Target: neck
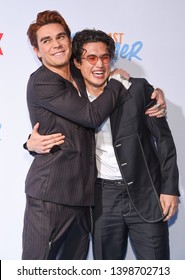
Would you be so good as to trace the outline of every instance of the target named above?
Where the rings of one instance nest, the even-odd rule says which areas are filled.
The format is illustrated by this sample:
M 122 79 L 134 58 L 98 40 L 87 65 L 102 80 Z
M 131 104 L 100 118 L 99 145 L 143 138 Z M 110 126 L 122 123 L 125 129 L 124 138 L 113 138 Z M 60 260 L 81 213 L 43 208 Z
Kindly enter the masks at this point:
M 70 65 L 68 62 L 68 64 L 61 66 L 55 67 L 57 66 L 53 67 L 51 66 L 50 68 L 48 65 L 44 65 L 52 71 L 58 74 L 63 77 L 63 78 L 68 80 L 71 81 L 72 79 L 72 77 L 70 71 Z

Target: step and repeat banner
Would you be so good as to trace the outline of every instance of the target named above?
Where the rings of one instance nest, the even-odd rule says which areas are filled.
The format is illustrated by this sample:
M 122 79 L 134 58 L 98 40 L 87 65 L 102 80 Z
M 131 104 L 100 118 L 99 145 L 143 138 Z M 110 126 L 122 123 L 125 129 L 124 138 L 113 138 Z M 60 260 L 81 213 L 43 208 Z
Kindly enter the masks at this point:
M 169 222 L 170 234 L 171 260 L 185 260 L 185 171 L 185 98 L 184 79 L 185 73 L 184 69 L 185 61 L 185 34 L 184 30 L 185 22 L 185 0 L 139 0 L 128 1 L 124 0 L 111 1 L 103 0 L 77 0 L 64 0 L 46 1 L 30 0 L 25 1 L 19 0 L 2 0 L 0 6 L 0 259 L 7 260 L 21 260 L 23 219 L 25 203 L 24 184 L 26 175 L 33 158 L 24 150 L 22 146 L 31 131 L 31 127 L 26 102 L 26 86 L 30 74 L 40 66 L 39 62 L 29 44 L 26 33 L 29 25 L 36 17 L 37 13 L 47 9 L 58 10 L 65 18 L 73 33 L 85 28 L 101 29 L 111 35 L 115 40 L 118 59 L 115 63 L 115 67 L 123 68 L 133 76 L 138 77 L 144 77 L 153 85 L 162 89 L 165 93 L 167 105 L 167 115 L 177 148 L 180 177 L 180 190 L 181 194 L 178 214 Z M 129 244 L 127 255 L 128 260 L 135 259 L 130 245 Z M 93 259 L 91 247 L 88 259 Z

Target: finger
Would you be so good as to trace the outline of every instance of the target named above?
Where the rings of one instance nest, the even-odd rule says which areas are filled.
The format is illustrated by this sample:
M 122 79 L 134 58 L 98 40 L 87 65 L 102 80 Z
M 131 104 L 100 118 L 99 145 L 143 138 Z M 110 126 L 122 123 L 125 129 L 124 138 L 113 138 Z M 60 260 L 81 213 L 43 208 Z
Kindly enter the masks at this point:
M 125 71 L 126 70 L 122 70 L 121 74 L 120 74 L 122 78 L 126 79 L 127 80 L 131 79 L 130 78 L 130 74 Z
M 168 221 L 170 218 L 168 215 L 164 218 L 166 219 L 163 219 L 164 222 Z
M 161 105 L 158 101 L 155 106 L 156 106 L 157 109 L 160 109 L 161 107 Z
M 156 94 L 161 96 L 164 97 L 164 93 L 160 88 L 156 88 L 155 90 Z
M 167 216 L 169 212 L 169 207 L 166 207 L 165 203 L 163 206 L 162 204 L 163 214 L 165 216 Z
M 45 142 L 46 141 L 58 141 L 65 138 L 65 136 L 60 133 L 56 133 L 58 134 L 44 135 L 42 135 L 41 141 Z
M 50 143 L 44 146 L 43 149 L 46 150 L 51 149 L 53 146 L 58 145 L 58 146 L 64 143 L 64 140 L 61 140 L 61 141 Z
M 166 117 L 167 113 L 166 109 L 162 108 L 164 109 L 162 109 L 158 112 L 159 113 L 155 115 L 158 117 Z
M 62 140 L 57 142 L 56 141 L 55 145 L 60 145 L 64 143 L 66 141 Z
M 151 99 L 156 99 L 157 95 L 157 91 L 155 90 L 154 90 L 151 95 Z
M 165 103 L 164 94 L 158 92 L 156 98 L 157 102 L 162 105 L 166 104 Z
M 50 149 L 43 149 L 45 150 L 41 149 L 43 150 L 38 150 L 40 151 L 37 153 L 42 154 L 50 153 Z
M 147 112 L 149 111 L 147 111 L 144 113 L 150 116 L 151 117 L 161 117 L 164 115 L 160 113 L 162 112 L 158 111 L 153 111 L 155 110 L 151 111 Z
M 167 105 L 163 104 L 159 103 L 161 104 L 157 103 L 151 107 L 149 109 L 148 108 L 146 112 L 150 113 L 149 112 L 153 113 L 163 110 L 161 109 L 166 109 L 166 106 Z
M 33 131 L 35 132 L 39 132 L 38 131 L 40 124 L 38 123 L 37 122 L 33 128 Z
M 165 219 L 162 221 L 168 221 L 175 213 L 171 207 L 168 211 L 168 213 L 166 215 Z
M 160 103 L 161 105 L 160 109 L 161 108 L 162 109 L 166 109 L 167 105 L 166 107 L 166 103 L 162 103 L 164 104 Z
M 164 214 L 167 215 L 164 220 L 165 221 L 167 221 L 168 220 L 176 214 L 178 209 L 178 205 L 173 205 L 175 204 L 171 205 L 172 206 L 168 207 L 168 212 Z
M 150 116 L 151 117 L 155 117 L 160 118 L 166 116 L 167 113 L 165 109 L 161 109 L 160 111 L 154 111 L 156 110 L 150 111 L 149 112 L 148 110 L 144 113 Z
M 158 101 L 158 98 L 160 102 L 161 100 L 163 104 L 163 99 L 164 95 L 163 91 L 158 88 L 157 88 L 155 89 L 154 89 L 153 93 L 152 91 L 151 99 L 157 99 Z
M 46 149 L 50 149 L 55 145 L 60 145 L 64 143 L 64 138 L 60 139 L 56 140 L 57 139 L 51 140 L 46 140 L 42 142 L 41 150 L 42 148 L 45 152 Z
M 156 105 L 155 105 L 150 108 L 146 110 L 146 112 L 147 114 L 152 113 L 158 112 L 158 108 L 157 110 Z
M 47 140 L 49 140 L 53 142 L 54 141 L 55 142 L 65 139 L 65 136 L 61 134 L 55 134 L 57 135 L 52 135 L 52 136 L 47 138 Z

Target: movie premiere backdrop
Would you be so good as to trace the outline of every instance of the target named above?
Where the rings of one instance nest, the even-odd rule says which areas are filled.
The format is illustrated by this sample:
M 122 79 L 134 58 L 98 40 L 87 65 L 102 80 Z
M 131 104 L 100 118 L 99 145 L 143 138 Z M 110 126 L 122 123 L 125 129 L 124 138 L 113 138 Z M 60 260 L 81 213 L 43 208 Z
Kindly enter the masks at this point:
M 145 77 L 150 83 L 163 89 L 165 93 L 168 111 L 167 116 L 173 134 L 177 149 L 180 178 L 180 190 L 181 194 L 178 213 L 169 223 L 170 235 L 171 259 L 176 260 L 185 259 L 185 146 L 185 89 L 184 85 L 185 73 L 184 67 L 185 63 L 185 0 L 134 0 L 130 1 L 122 0 L 113 1 L 109 0 L 68 0 L 47 0 L 43 1 L 33 0 L 21 1 L 6 0 L 1 2 L 0 9 L 0 259 L 9 260 L 21 260 L 21 255 L 23 218 L 25 203 L 24 184 L 26 175 L 33 159 L 22 147 L 31 131 L 31 127 L 26 102 L 26 86 L 30 74 L 40 66 L 39 62 L 29 44 L 26 33 L 29 25 L 36 17 L 37 13 L 47 9 L 58 10 L 64 17 L 71 28 L 72 34 L 84 28 L 94 28 L 103 30 L 112 36 L 116 44 L 117 60 L 114 67 L 124 68 L 134 77 Z M 135 259 L 130 245 L 128 246 L 127 259 Z M 93 259 L 91 247 L 88 259 Z

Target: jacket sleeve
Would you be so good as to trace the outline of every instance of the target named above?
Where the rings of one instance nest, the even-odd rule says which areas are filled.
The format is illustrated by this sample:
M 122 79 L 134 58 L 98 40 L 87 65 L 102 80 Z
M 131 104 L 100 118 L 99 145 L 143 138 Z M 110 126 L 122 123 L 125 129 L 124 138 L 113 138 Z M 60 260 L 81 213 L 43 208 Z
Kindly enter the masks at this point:
M 114 79 L 111 80 L 104 89 L 104 91 L 94 102 L 90 102 L 83 98 L 79 97 L 77 91 L 70 82 L 62 78 L 58 75 L 54 73 L 50 73 L 46 75 L 35 75 L 31 76 L 28 84 L 27 91 L 27 96 L 28 106 L 38 107 L 43 108 L 51 112 L 83 126 L 94 128 L 98 127 L 106 118 L 106 117 L 110 115 L 114 109 L 120 102 L 124 102 L 125 96 L 127 95 L 127 91 L 122 84 Z
M 152 140 L 156 149 L 156 153 L 159 159 L 161 171 L 162 178 L 161 193 L 164 194 L 175 195 L 179 195 L 179 189 L 178 191 L 179 181 L 179 175 L 177 163 L 177 156 L 176 149 L 173 137 L 167 121 L 165 117 L 160 118 L 145 116 L 147 126 L 152 136 Z M 145 94 L 146 100 L 148 100 L 149 92 L 149 87 L 146 83 L 145 90 Z

